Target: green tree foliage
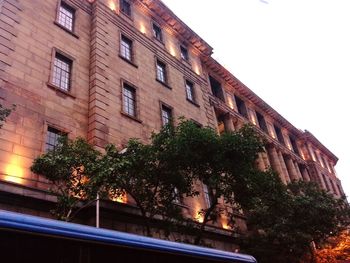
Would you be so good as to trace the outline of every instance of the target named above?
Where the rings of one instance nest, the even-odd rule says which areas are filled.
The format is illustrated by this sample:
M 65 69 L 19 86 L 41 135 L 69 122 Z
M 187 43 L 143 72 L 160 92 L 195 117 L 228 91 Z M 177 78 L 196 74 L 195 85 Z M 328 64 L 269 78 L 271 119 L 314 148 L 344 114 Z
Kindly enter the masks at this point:
M 152 235 L 151 228 L 152 221 L 157 217 L 161 217 L 164 226 L 182 220 L 182 212 L 181 207 L 176 204 L 183 195 L 190 196 L 197 193 L 193 190 L 192 178 L 177 168 L 177 162 L 173 154 L 173 146 L 171 139 L 173 132 L 173 128 L 169 126 L 163 129 L 159 134 L 153 136 L 150 144 L 144 144 L 137 140 L 133 139 L 129 141 L 124 150 L 118 149 L 113 145 L 107 146 L 106 153 L 100 161 L 101 170 L 100 179 L 100 184 L 106 192 L 117 196 L 128 195 L 134 200 L 140 211 L 145 223 L 148 237 Z
M 100 153 L 96 150 L 82 138 L 79 138 L 74 141 L 69 140 L 66 136 L 62 136 L 57 146 L 53 149 L 35 159 L 31 167 L 31 171 L 41 175 L 48 179 L 52 184 L 50 191 L 57 196 L 57 203 L 56 207 L 52 212 L 61 220 L 70 221 L 74 215 L 74 209 L 77 209 L 79 202 L 87 202 L 92 199 L 95 199 L 97 191 L 94 175 L 98 174 L 98 161 Z
M 247 252 L 255 255 L 259 262 L 284 262 L 297 263 L 306 254 L 312 254 L 311 246 L 311 242 L 319 244 L 325 241 L 328 237 L 336 234 L 349 224 L 350 211 L 348 206 L 344 199 L 336 199 L 331 195 L 320 189 L 316 184 L 299 181 L 300 182 L 293 182 L 286 186 L 281 184 L 271 187 L 270 183 L 261 185 L 261 190 L 269 192 L 264 196 L 260 194 L 260 200 L 256 203 L 256 207 L 251 209 L 248 216 L 248 224 L 251 231 L 249 238 L 243 242 L 242 246 Z
M 16 109 L 15 108 L 16 106 L 14 105 L 13 104 L 11 108 L 7 108 L 3 107 L 0 103 L 0 128 L 2 127 L 6 119 L 11 113 L 11 112 Z

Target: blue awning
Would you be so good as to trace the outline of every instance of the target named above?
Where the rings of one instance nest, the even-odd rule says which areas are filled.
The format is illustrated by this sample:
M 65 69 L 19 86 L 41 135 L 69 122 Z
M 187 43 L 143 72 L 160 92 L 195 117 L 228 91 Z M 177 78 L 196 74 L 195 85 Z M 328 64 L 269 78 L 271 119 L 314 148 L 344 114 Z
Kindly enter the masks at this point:
M 144 249 L 154 251 L 199 257 L 215 260 L 227 261 L 228 262 L 235 261 L 251 263 L 256 263 L 256 260 L 252 256 L 213 249 L 191 245 L 152 238 L 121 232 L 88 226 L 49 219 L 17 213 L 0 210 L 0 228 L 7 229 L 21 230 L 31 233 L 48 234 L 54 236 L 72 238 L 87 241 L 91 241 L 111 244 L 133 248 Z

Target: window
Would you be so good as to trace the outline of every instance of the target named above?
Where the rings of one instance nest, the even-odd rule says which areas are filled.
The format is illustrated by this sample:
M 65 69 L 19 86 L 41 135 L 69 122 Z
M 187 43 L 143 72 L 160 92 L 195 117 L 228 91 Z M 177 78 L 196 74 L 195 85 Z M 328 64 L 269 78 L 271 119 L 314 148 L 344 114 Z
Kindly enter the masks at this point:
M 122 57 L 129 61 L 132 61 L 132 41 L 123 35 L 121 36 L 120 47 L 120 53 L 121 57 Z
M 62 90 L 67 92 L 70 90 L 71 86 L 72 63 L 72 60 L 56 52 L 55 56 L 54 61 L 53 69 L 52 84 Z
M 213 204 L 213 197 L 209 187 L 207 185 L 203 183 L 203 192 L 205 201 L 208 208 Z
M 263 115 L 256 111 L 256 114 L 258 122 L 260 128 L 267 133 L 268 133 L 268 131 L 265 119 Z
M 189 59 L 188 49 L 185 47 L 181 45 L 180 47 L 180 51 L 181 57 L 182 59 L 188 61 Z
M 156 66 L 156 77 L 158 81 L 165 83 L 167 82 L 166 66 L 165 64 L 158 60 L 157 59 Z
M 295 153 L 300 156 L 300 154 L 296 139 L 294 136 L 290 136 L 289 139 L 290 137 L 290 143 L 291 141 L 292 148 Z
M 185 85 L 186 91 L 186 96 L 189 101 L 194 102 L 195 102 L 195 101 L 194 84 L 191 82 L 187 80 L 186 81 Z
M 131 3 L 127 0 L 120 0 L 120 11 L 126 15 L 129 16 L 131 16 Z
M 172 123 L 172 110 L 171 108 L 164 105 L 161 106 L 161 111 L 162 125 L 164 126 Z
M 153 27 L 152 25 L 153 30 L 153 34 L 154 38 L 161 42 L 163 42 L 162 30 L 161 27 L 154 23 L 153 22 Z
M 243 117 L 248 118 L 248 114 L 247 109 L 245 103 L 242 99 L 235 95 L 234 95 L 237 107 L 238 112 L 243 116 Z
M 212 94 L 216 97 L 223 101 L 225 101 L 223 91 L 221 85 L 221 83 L 214 78 L 210 76 L 209 77 L 209 78 Z
M 63 137 L 63 136 L 67 136 L 67 134 L 59 130 L 49 126 L 47 130 L 47 133 L 45 147 L 45 152 L 50 151 L 48 150 L 53 150 L 58 144 L 59 143 L 59 139 Z
M 278 141 L 282 144 L 285 145 L 285 141 L 282 133 L 281 128 L 275 125 L 274 124 L 274 129 L 276 133 Z
M 123 96 L 123 112 L 128 115 L 134 117 L 136 117 L 136 92 L 135 88 L 134 88 L 129 85 L 125 83 L 123 85 L 122 98 Z
M 67 3 L 61 2 L 58 12 L 57 23 L 66 29 L 70 31 L 73 31 L 74 27 L 75 14 L 75 10 L 71 7 L 66 4 Z

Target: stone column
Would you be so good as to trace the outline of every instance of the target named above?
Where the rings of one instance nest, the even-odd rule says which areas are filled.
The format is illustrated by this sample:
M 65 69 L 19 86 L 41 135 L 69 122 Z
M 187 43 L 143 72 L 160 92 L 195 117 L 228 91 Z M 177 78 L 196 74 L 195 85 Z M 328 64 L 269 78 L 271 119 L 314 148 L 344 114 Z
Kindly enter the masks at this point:
M 305 181 L 309 182 L 311 180 L 310 177 L 309 173 L 306 167 L 303 167 L 301 173 L 302 171 L 302 176 L 304 180 Z
M 225 130 L 228 132 L 232 132 L 236 130 L 235 129 L 233 122 L 232 116 L 230 114 L 226 114 L 223 121 L 224 121 Z
M 289 175 L 288 170 L 285 163 L 282 153 L 279 151 L 278 150 L 278 154 L 280 161 L 282 169 L 283 175 L 284 176 L 287 183 L 288 183 L 292 180 L 291 179 Z
M 283 172 L 282 169 L 279 157 L 276 150 L 273 146 L 269 146 L 267 149 L 268 157 L 269 155 L 269 160 L 271 164 L 273 170 L 277 172 L 279 174 L 280 178 L 285 185 L 287 182 Z
M 256 161 L 257 165 L 259 170 L 263 171 L 267 170 L 266 169 L 265 163 L 263 159 L 262 153 L 259 153 L 258 155 L 258 159 Z
M 303 179 L 301 172 L 299 168 L 299 166 L 297 162 L 294 162 L 294 165 L 296 169 L 297 175 L 300 180 L 304 180 Z
M 291 180 L 299 180 L 299 178 L 296 171 L 293 160 L 292 161 L 291 157 L 287 156 L 286 159 L 286 165 L 288 172 L 289 175 Z

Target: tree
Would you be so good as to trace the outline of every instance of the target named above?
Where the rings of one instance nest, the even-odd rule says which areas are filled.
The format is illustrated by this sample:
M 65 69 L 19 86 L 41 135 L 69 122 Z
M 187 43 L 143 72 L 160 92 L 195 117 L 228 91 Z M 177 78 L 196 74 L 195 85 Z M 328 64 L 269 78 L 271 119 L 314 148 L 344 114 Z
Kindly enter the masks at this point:
M 135 139 L 130 140 L 124 150 L 118 149 L 113 145 L 106 146 L 106 153 L 100 161 L 101 173 L 99 177 L 99 184 L 107 193 L 118 197 L 127 194 L 134 200 L 140 212 L 146 227 L 146 232 L 148 236 L 152 236 L 151 228 L 153 220 L 160 217 L 163 226 L 169 226 L 183 220 L 181 207 L 177 204 L 183 195 L 190 196 L 197 194 L 193 188 L 193 178 L 188 174 L 184 173 L 177 165 L 178 163 L 174 155 L 173 143 L 171 139 L 174 130 L 172 126 L 166 126 L 160 133 L 152 136 L 150 144 L 144 144 Z
M 101 154 L 83 139 L 79 138 L 73 141 L 65 137 L 67 136 L 62 136 L 59 141 L 59 144 L 53 149 L 35 159 L 31 167 L 32 172 L 42 175 L 52 183 L 51 192 L 57 196 L 57 201 L 56 208 L 51 211 L 57 218 L 61 220 L 70 221 L 74 216 L 74 211 L 80 202 L 87 202 L 96 198 L 96 194 L 98 190 L 94 182 L 95 178 L 94 175 L 98 174 L 98 160 Z
M 262 190 L 266 191 L 270 194 L 262 197 L 255 207 L 248 212 L 248 225 L 251 231 L 249 238 L 242 243 L 242 247 L 246 251 L 255 255 L 259 262 L 288 262 L 292 263 L 297 262 L 306 254 L 313 255 L 310 244 L 313 242 L 320 244 L 326 240 L 329 236 L 336 234 L 349 224 L 350 213 L 348 206 L 343 199 L 336 199 L 331 195 L 320 189 L 315 184 L 300 181 L 298 182 L 293 182 L 286 186 L 282 185 L 273 188 L 268 185 L 262 185 Z
M 3 125 L 3 124 L 8 116 L 10 115 L 13 110 L 15 110 L 16 106 L 14 105 L 13 104 L 11 108 L 4 108 L 0 103 L 0 129 Z

